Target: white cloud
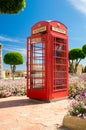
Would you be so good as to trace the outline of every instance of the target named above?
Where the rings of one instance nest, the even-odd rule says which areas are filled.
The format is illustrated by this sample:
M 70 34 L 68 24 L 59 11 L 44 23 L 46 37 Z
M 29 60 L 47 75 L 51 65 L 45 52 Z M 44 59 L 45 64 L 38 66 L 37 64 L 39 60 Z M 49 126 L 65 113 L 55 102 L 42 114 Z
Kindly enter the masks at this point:
M 12 38 L 10 37 L 0 35 L 0 41 L 5 41 L 15 43 L 25 43 L 25 39 Z
M 25 57 L 26 55 L 26 48 L 25 47 L 19 48 L 21 47 L 17 45 L 13 45 L 13 46 L 8 44 L 4 46 L 3 47 L 3 51 L 16 51 L 22 53 Z
M 26 49 L 24 48 L 19 48 L 11 47 L 13 48 L 9 47 L 6 47 L 8 48 L 3 48 L 4 51 L 16 51 L 22 53 L 25 57 L 26 55 Z
M 86 0 L 68 0 L 74 7 L 82 13 L 86 15 Z
M 17 51 L 21 53 L 25 56 L 26 54 L 26 48 L 20 48 L 22 47 L 18 44 L 17 44 L 15 43 L 20 43 L 23 44 L 21 43 L 25 44 L 25 39 L 15 38 L 10 37 L 6 36 L 0 35 L 0 42 L 7 42 L 14 43 L 16 44 L 10 44 L 12 45 L 6 44 L 4 45 L 3 48 L 4 51 Z
M 17 51 L 21 52 L 25 57 L 26 55 L 26 49 L 24 48 L 19 48 Z

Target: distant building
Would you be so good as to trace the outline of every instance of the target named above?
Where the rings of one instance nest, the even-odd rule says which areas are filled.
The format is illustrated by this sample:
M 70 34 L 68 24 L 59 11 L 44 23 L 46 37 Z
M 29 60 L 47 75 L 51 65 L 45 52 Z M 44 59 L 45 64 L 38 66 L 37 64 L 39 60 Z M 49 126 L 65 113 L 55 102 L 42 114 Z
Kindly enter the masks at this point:
M 15 75 L 15 77 L 25 77 L 26 75 L 26 71 L 24 70 L 16 70 Z M 4 70 L 3 72 L 4 78 L 11 78 L 12 74 L 11 76 L 11 70 Z
M 79 75 L 83 74 L 82 73 L 83 66 L 82 65 L 78 65 L 77 70 L 77 74 Z

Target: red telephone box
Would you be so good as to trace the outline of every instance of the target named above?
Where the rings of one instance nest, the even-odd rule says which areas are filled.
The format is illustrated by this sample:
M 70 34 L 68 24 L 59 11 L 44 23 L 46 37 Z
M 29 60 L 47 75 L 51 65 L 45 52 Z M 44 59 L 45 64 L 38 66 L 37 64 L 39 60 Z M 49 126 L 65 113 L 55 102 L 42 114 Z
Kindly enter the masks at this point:
M 40 22 L 39 22 L 34 25 L 33 26 L 31 30 L 31 36 L 29 37 L 27 37 L 27 97 L 35 99 L 44 100 L 48 101 L 57 99 L 62 98 L 64 98 L 68 96 L 68 42 L 67 27 L 63 24 L 61 22 L 55 21 L 42 21 Z

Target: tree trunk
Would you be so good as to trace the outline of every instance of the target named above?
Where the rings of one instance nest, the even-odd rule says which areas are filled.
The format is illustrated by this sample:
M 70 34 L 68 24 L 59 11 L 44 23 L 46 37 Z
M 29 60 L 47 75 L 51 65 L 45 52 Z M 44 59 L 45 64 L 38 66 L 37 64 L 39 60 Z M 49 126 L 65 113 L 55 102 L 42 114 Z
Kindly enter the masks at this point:
M 11 69 L 12 77 L 13 81 L 15 76 L 16 65 L 10 65 Z
M 69 73 L 74 74 L 74 66 L 73 62 L 70 62 L 69 67 Z
M 74 68 L 75 75 L 77 72 L 77 67 L 79 66 L 75 65 L 75 70 Z

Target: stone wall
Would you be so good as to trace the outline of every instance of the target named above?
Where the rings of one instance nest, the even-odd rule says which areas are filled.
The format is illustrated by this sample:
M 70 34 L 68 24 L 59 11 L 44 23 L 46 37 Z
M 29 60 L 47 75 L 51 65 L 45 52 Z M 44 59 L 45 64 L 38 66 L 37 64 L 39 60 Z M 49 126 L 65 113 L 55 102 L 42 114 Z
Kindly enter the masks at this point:
M 2 75 L 2 44 L 0 44 L 0 80 L 3 76 Z

